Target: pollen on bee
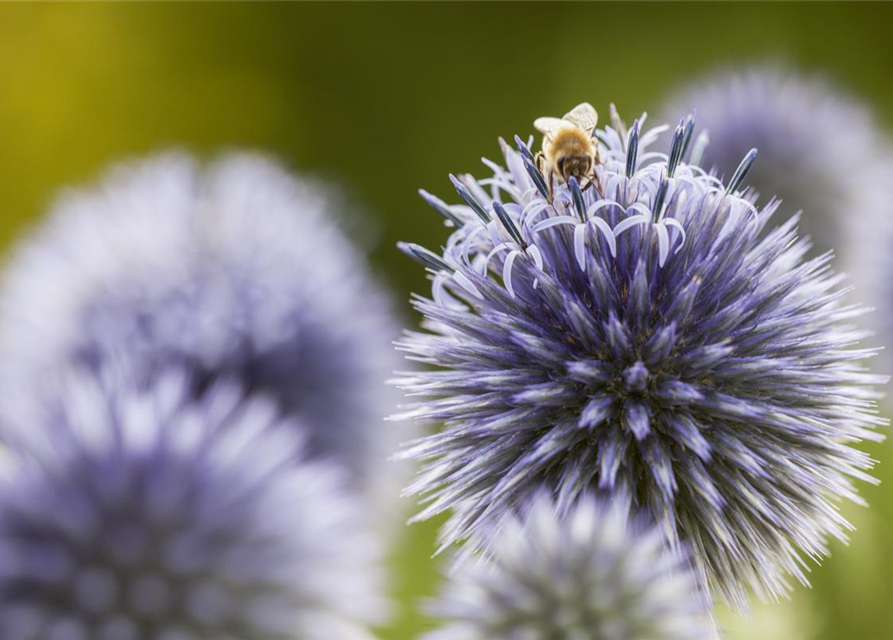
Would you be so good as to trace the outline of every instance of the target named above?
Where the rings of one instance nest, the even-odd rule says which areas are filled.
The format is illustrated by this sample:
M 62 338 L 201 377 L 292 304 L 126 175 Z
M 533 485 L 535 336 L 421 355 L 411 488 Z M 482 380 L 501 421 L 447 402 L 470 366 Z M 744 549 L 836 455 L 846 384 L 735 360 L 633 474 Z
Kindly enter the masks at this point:
M 555 149 L 565 153 L 584 153 L 588 152 L 592 144 L 591 138 L 582 130 L 575 128 L 568 127 L 560 130 L 556 133 L 552 144 Z

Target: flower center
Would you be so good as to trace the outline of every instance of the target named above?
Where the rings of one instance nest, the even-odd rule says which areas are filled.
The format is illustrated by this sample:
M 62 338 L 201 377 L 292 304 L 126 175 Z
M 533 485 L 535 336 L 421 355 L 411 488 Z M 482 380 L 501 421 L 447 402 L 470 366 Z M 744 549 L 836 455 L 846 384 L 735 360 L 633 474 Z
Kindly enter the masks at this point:
M 650 374 L 643 362 L 638 361 L 625 369 L 622 374 L 625 390 L 629 392 L 642 392 L 646 389 L 650 378 Z

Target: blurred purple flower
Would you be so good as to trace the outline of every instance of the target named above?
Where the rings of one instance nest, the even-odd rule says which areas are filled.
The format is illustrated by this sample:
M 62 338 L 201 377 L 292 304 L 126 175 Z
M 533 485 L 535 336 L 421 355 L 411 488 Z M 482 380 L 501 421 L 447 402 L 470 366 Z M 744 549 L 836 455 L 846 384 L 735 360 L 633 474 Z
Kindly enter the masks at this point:
M 841 498 L 859 502 L 853 479 L 869 480 L 872 459 L 852 446 L 864 439 L 879 440 L 872 385 L 883 382 L 853 362 L 873 352 L 853 347 L 862 335 L 846 324 L 862 310 L 841 304 L 840 279 L 828 269 L 829 256 L 805 260 L 809 242 L 796 236 L 796 219 L 768 228 L 776 204 L 757 210 L 741 187 L 755 155 L 749 152 L 727 185 L 684 161 L 690 145 L 697 151 L 703 140 L 692 139 L 694 122 L 688 117 L 674 130 L 670 156 L 646 150 L 658 130 L 645 131 L 640 120 L 628 131 L 615 112 L 611 125 L 597 132 L 603 164 L 591 189 L 555 181 L 552 198 L 527 146 L 519 141 L 520 154 L 503 144 L 506 168 L 487 161 L 495 175 L 480 181 L 466 175 L 454 180 L 465 205 L 449 206 L 425 193 L 427 200 L 456 226 L 439 255 L 412 244 L 401 248 L 427 267 L 433 279 L 433 299 L 415 298 L 426 331 L 407 334 L 400 347 L 433 370 L 407 374 L 397 383 L 417 399 L 407 416 L 445 428 L 407 447 L 405 456 L 424 461 L 423 472 L 406 493 L 427 495 L 419 520 L 453 509 L 440 535 L 444 546 L 469 536 L 479 546 L 486 528 L 497 525 L 544 486 L 553 492 L 558 511 L 563 514 L 584 491 L 629 492 L 671 542 L 688 544 L 703 576 L 735 606 L 745 608 L 747 586 L 772 599 L 789 592 L 789 575 L 806 584 L 803 555 L 817 560 L 827 554 L 828 537 L 844 539 L 850 526 L 837 507 Z
M 432 604 L 431 613 L 444 618 L 445 626 L 425 636 L 425 640 L 503 640 L 561 638 L 582 640 L 703 640 L 716 637 L 708 596 L 700 589 L 684 554 L 668 550 L 659 531 L 629 519 L 627 506 L 616 500 L 609 506 L 585 495 L 563 521 L 559 520 L 547 495 L 539 494 L 523 518 L 512 518 L 496 533 L 489 546 L 494 550 L 487 562 L 461 561 L 439 599 Z
M 395 406 L 399 395 L 383 383 L 398 362 L 390 343 L 399 333 L 386 297 L 369 276 L 367 262 L 336 225 L 339 202 L 335 194 L 314 183 L 293 178 L 267 160 L 249 155 L 228 156 L 204 170 L 186 156 L 169 155 L 114 169 L 97 190 L 66 193 L 45 225 L 14 255 L 0 300 L 0 375 L 7 388 L 26 387 L 65 361 L 95 365 L 124 353 L 143 375 L 176 361 L 196 372 L 197 390 L 219 374 L 238 378 L 247 389 L 259 389 L 276 398 L 285 412 L 299 417 L 310 429 L 308 449 L 312 455 L 330 455 L 349 470 L 351 483 L 373 498 L 377 509 L 398 492 L 397 465 L 386 461 L 406 434 L 400 426 L 382 422 Z
M 880 255 L 886 255 L 893 230 L 893 190 L 890 179 L 893 163 L 886 138 L 867 106 L 819 76 L 805 76 L 783 66 L 760 65 L 714 73 L 684 86 L 668 100 L 661 113 L 671 115 L 697 108 L 699 129 L 706 130 L 710 140 L 704 151 L 702 167 L 715 167 L 719 175 L 731 176 L 744 153 L 754 146 L 760 149 L 760 159 L 748 177 L 748 183 L 767 200 L 774 197 L 781 200 L 781 210 L 788 214 L 802 210 L 801 229 L 814 240 L 815 251 L 835 250 L 838 257 L 837 265 L 852 274 L 858 300 L 874 304 Z
M 377 547 L 360 529 L 359 506 L 343 492 L 339 471 L 325 461 L 303 461 L 301 429 L 280 419 L 274 403 L 257 397 L 245 399 L 237 383 L 215 382 L 198 400 L 192 397 L 188 375 L 170 371 L 144 390 L 83 373 L 66 381 L 63 399 L 44 403 L 36 423 L 12 431 L 13 455 L 0 480 L 0 636 L 5 640 L 197 640 L 204 637 L 258 640 L 369 638 L 362 624 L 379 621 L 387 606 L 380 594 Z

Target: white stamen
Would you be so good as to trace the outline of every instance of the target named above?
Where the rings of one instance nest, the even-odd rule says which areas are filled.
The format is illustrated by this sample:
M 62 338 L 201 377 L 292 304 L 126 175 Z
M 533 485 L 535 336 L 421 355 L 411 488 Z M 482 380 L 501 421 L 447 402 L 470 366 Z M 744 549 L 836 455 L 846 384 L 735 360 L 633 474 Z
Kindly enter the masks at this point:
M 483 295 L 480 292 L 467 276 L 460 271 L 453 272 L 453 278 L 461 287 L 474 296 L 482 300 L 484 299 Z

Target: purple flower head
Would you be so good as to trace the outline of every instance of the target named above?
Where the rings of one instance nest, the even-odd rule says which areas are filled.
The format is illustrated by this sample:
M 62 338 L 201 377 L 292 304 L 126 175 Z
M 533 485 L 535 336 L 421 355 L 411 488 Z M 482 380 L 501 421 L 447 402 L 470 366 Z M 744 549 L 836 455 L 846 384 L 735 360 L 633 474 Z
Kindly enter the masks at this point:
M 523 638 L 571 638 L 579 640 L 703 640 L 716 637 L 708 598 L 691 572 L 686 555 L 666 548 L 661 532 L 630 519 L 625 505 L 615 502 L 609 506 L 585 495 L 563 520 L 559 520 L 548 496 L 539 494 L 523 517 L 509 519 L 491 541 L 493 553 L 487 562 L 460 562 L 438 601 L 433 602 L 430 612 L 443 618 L 446 625 L 426 636 L 424 640 L 513 640 Z
M 207 638 L 258 640 L 369 638 L 362 625 L 379 621 L 386 608 L 380 593 L 377 547 L 360 527 L 359 505 L 343 491 L 340 474 L 328 462 L 303 460 L 301 429 L 278 418 L 275 403 L 256 397 L 244 398 L 237 383 L 215 382 L 198 400 L 192 397 L 188 375 L 170 371 L 144 389 L 106 375 L 102 381 L 85 373 L 66 382 L 63 396 L 44 404 L 36 423 L 14 431 L 12 463 L 0 478 L 0 636 L 5 640 L 196 640 Z
M 830 272 L 827 255 L 805 260 L 810 242 L 796 237 L 796 217 L 776 227 L 769 224 L 776 204 L 758 210 L 742 186 L 756 153 L 748 153 L 726 185 L 685 159 L 701 150 L 690 116 L 675 127 L 670 156 L 647 150 L 662 128 L 645 130 L 645 115 L 628 130 L 614 111 L 611 125 L 596 131 L 601 159 L 590 189 L 557 178 L 548 186 L 527 146 L 519 140 L 519 152 L 504 144 L 505 167 L 486 161 L 494 175 L 480 180 L 467 175 L 454 179 L 463 204 L 450 206 L 425 193 L 429 202 L 455 226 L 441 253 L 406 244 L 404 250 L 426 266 L 433 280 L 433 300 L 418 296 L 413 302 L 424 317 L 424 331 L 408 333 L 401 349 L 433 369 L 404 375 L 398 382 L 416 401 L 407 414 L 420 421 L 444 424 L 443 430 L 406 447 L 405 455 L 425 462 L 422 473 L 406 492 L 427 496 L 418 520 L 452 509 L 440 538 L 444 546 L 469 536 L 479 546 L 487 533 L 544 486 L 553 493 L 557 511 L 564 514 L 585 491 L 630 493 L 636 507 L 655 521 L 671 544 L 687 544 L 712 587 L 743 609 L 747 586 L 772 599 L 789 592 L 789 575 L 805 583 L 804 559 L 825 556 L 829 537 L 844 539 L 849 526 L 836 505 L 842 498 L 859 501 L 853 480 L 870 480 L 871 459 L 852 445 L 864 439 L 877 440 L 872 385 L 882 381 L 853 362 L 872 353 L 854 346 L 862 335 L 847 324 L 861 310 L 841 303 L 840 277 Z
M 307 446 L 311 455 L 330 455 L 350 471 L 350 482 L 378 500 L 397 493 L 396 465 L 386 461 L 406 434 L 396 425 L 382 422 L 396 405 L 397 395 L 383 384 L 397 361 L 390 342 L 399 334 L 385 295 L 369 277 L 366 260 L 337 227 L 339 203 L 336 194 L 309 181 L 295 179 L 269 161 L 249 155 L 228 156 L 204 169 L 185 156 L 168 155 L 114 169 L 97 189 L 65 194 L 48 220 L 14 256 L 0 300 L 0 375 L 8 387 L 27 386 L 65 362 L 96 366 L 123 353 L 141 374 L 150 377 L 155 369 L 177 362 L 194 371 L 198 390 L 215 376 L 230 376 L 273 397 L 286 413 L 295 415 L 310 428 Z

